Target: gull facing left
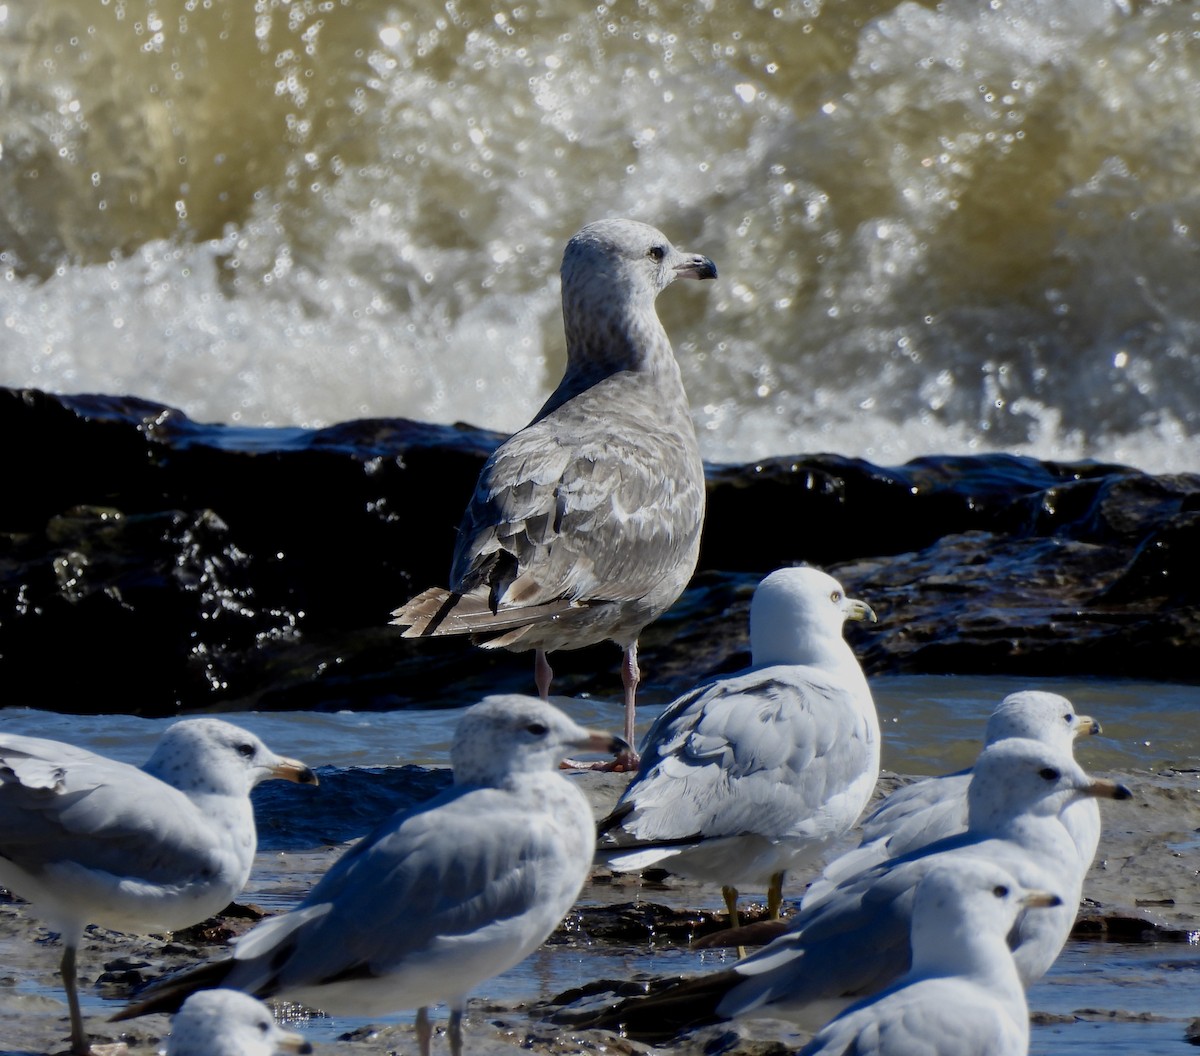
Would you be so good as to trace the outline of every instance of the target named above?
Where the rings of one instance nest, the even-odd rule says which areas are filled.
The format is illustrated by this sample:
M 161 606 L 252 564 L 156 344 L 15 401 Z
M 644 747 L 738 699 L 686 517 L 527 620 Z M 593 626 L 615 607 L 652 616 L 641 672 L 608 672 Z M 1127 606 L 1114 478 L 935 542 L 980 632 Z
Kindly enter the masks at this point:
M 428 1056 L 432 1032 L 427 1007 L 442 1002 L 450 1004 L 449 1041 L 454 1056 L 462 1052 L 461 1022 L 467 993 L 476 985 L 516 965 L 544 941 L 573 905 L 589 872 L 593 855 L 594 818 L 584 794 L 556 767 L 564 750 L 616 753 L 628 747 L 622 739 L 583 728 L 547 702 L 518 695 L 496 695 L 467 710 L 459 722 L 451 750 L 454 785 L 425 803 L 394 815 L 342 856 L 295 909 L 261 923 L 238 940 L 232 958 L 201 965 L 154 986 L 141 1000 L 113 1017 L 118 1020 L 157 1011 L 170 1011 L 195 990 L 216 986 L 238 989 L 260 998 L 278 997 L 339 1015 L 369 1016 L 416 1006 L 419 1051 Z
M 25 899 L 63 942 L 61 973 L 70 1013 L 72 1052 L 80 1056 L 90 1051 L 80 1012 L 76 981 L 76 953 L 88 923 L 135 934 L 175 930 L 196 924 L 219 912 L 245 887 L 258 843 L 249 792 L 261 781 L 275 777 L 315 786 L 317 778 L 305 764 L 272 753 L 256 736 L 232 724 L 211 717 L 180 720 L 165 731 L 148 761 L 141 769 L 59 741 L 16 735 L 0 735 L 0 885 Z

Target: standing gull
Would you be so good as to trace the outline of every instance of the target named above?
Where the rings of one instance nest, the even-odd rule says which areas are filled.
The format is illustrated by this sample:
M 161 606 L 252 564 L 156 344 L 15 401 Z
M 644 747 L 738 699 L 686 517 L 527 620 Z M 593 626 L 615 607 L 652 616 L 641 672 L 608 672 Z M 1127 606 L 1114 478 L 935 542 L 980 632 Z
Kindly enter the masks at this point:
M 890 988 L 850 1008 L 820 1030 L 799 1056 L 1011 1056 L 1026 1056 L 1030 1034 L 1027 998 L 1005 937 L 1022 912 L 1061 905 L 1058 894 L 1023 888 L 1004 870 L 986 860 L 963 858 L 934 867 L 918 884 L 914 893 L 911 934 L 912 968 Z
M 141 934 L 189 927 L 222 910 L 246 886 L 257 844 L 250 790 L 269 777 L 316 785 L 314 773 L 300 762 L 273 754 L 255 735 L 219 719 L 199 718 L 180 720 L 165 731 L 147 763 L 140 769 L 55 740 L 0 734 L 0 885 L 28 900 L 63 942 L 61 973 L 70 1011 L 72 1052 L 80 1056 L 89 1051 L 76 989 L 76 954 L 86 926 L 92 922 L 114 930 Z
M 705 478 L 687 398 L 672 347 L 653 305 L 658 294 L 678 278 L 715 279 L 716 267 L 707 257 L 678 251 L 660 231 L 632 220 L 604 220 L 587 225 L 569 240 L 561 265 L 561 287 L 568 360 L 563 378 L 531 423 L 504 442 L 486 462 L 461 522 L 450 574 L 451 589 L 429 588 L 392 613 L 406 637 L 448 634 L 475 634 L 483 648 L 535 649 L 535 683 L 542 699 L 547 699 L 552 676 L 546 653 L 613 640 L 622 650 L 626 742 L 633 745 L 639 633 L 679 597 L 695 569 L 705 506 Z
M 914 888 L 932 868 L 951 858 L 987 858 L 1006 869 L 1025 887 L 1055 890 L 1064 901 L 1060 907 L 1021 917 L 1012 939 L 1018 973 L 1026 986 L 1042 976 L 1057 957 L 1074 921 L 1087 868 L 1059 816 L 1065 806 L 1083 796 L 1130 799 L 1130 790 L 1109 780 L 1091 778 L 1064 751 L 1034 740 L 1010 738 L 987 747 L 978 758 L 969 789 L 969 831 L 937 842 L 906 857 L 886 861 L 841 883 L 825 900 L 792 916 L 785 932 L 761 950 L 724 971 L 686 981 L 647 997 L 631 998 L 601 1013 L 559 1016 L 578 1025 L 621 1026 L 633 1037 L 660 1038 L 703 1023 L 743 1016 L 788 1018 L 807 1025 L 824 1021 L 856 997 L 873 994 L 895 982 L 910 966 L 909 939 Z
M 611 814 L 598 825 L 616 844 L 601 844 L 600 855 L 616 871 L 633 871 L 657 864 L 681 875 L 722 884 L 732 928 L 737 926 L 737 888 L 751 884 L 767 886 L 769 916 L 778 918 L 784 873 L 817 854 L 851 827 L 875 790 L 880 761 L 880 731 L 874 703 L 861 667 L 842 636 L 844 621 L 877 618 L 867 603 L 848 597 L 836 579 L 813 567 L 796 567 L 771 572 L 756 588 L 750 609 L 751 667 L 702 685 L 674 701 L 654 724 L 643 743 L 641 767 Z
M 967 830 L 967 792 L 972 770 L 916 781 L 893 792 L 863 822 L 860 846 L 836 858 L 805 893 L 803 904 L 809 907 L 825 897 L 838 883 L 885 860 L 900 857 L 943 838 Z M 1054 693 L 1032 690 L 1008 694 L 989 717 L 985 732 L 985 746 L 1010 737 L 1036 739 L 1071 753 L 1076 736 L 1100 734 L 1100 724 L 1088 716 L 1078 715 L 1069 699 Z M 1090 796 L 1068 804 L 1060 818 L 1075 843 L 1082 861 L 1093 861 L 1100 834 L 1099 804 Z
M 280 997 L 339 1015 L 375 1015 L 416 1006 L 419 1051 L 428 1056 L 432 1029 L 426 1008 L 441 1001 L 450 1004 L 449 1043 L 454 1056 L 462 1052 L 461 1020 L 468 990 L 520 962 L 546 939 L 574 903 L 589 872 L 593 854 L 593 815 L 585 796 L 556 766 L 564 750 L 616 752 L 628 747 L 621 739 L 582 728 L 557 709 L 535 698 L 498 694 L 469 709 L 459 722 L 451 751 L 454 785 L 426 803 L 393 816 L 341 857 L 294 910 L 263 922 L 239 939 L 231 958 L 199 966 L 158 985 L 114 1019 L 173 1009 L 194 990 L 215 986 L 235 988 L 261 998 Z
M 279 1052 L 306 1054 L 312 1052 L 312 1045 L 299 1034 L 285 1030 L 276 1023 L 270 1009 L 263 1003 L 239 991 L 224 989 L 199 991 L 188 999 L 174 1018 L 165 1049 L 165 1056 L 272 1056 Z

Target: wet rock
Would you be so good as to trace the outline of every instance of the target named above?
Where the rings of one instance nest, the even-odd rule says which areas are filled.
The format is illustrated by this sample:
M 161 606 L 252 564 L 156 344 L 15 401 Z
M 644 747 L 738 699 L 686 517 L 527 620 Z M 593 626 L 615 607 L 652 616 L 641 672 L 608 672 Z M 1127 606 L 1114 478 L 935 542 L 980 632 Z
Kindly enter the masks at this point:
M 458 520 L 482 462 L 502 437 L 466 426 L 441 427 L 402 420 L 364 420 L 321 429 L 246 429 L 198 424 L 171 408 L 128 397 L 58 395 L 0 388 L 0 440 L 11 453 L 0 515 L 0 667 L 9 704 L 83 712 L 108 708 L 119 690 L 122 710 L 154 716 L 201 708 L 367 709 L 463 705 L 492 690 L 531 690 L 529 657 L 477 649 L 464 640 L 408 641 L 387 625 L 390 610 L 423 587 L 446 579 Z M 1194 681 L 1200 655 L 1200 475 L 1151 476 L 1121 465 L 1044 462 L 1004 455 L 925 457 L 896 468 L 822 454 L 708 468 L 709 508 L 699 570 L 683 599 L 642 637 L 643 698 L 658 701 L 746 661 L 749 594 L 763 574 L 781 565 L 808 561 L 827 567 L 879 611 L 881 623 L 851 632 L 869 672 L 1075 674 Z M 556 692 L 617 695 L 618 651 L 606 645 L 555 656 Z

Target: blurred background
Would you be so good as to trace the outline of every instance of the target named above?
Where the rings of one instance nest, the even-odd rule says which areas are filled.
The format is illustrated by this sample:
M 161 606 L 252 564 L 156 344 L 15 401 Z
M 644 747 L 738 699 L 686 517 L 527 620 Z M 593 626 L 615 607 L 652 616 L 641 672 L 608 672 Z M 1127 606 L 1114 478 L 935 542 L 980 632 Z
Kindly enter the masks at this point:
M 11 0 L 0 4 L 0 385 L 133 394 L 168 403 L 205 422 L 314 426 L 363 416 L 401 416 L 511 430 L 526 422 L 558 378 L 563 357 L 557 271 L 564 241 L 588 220 L 620 214 L 656 224 L 680 247 L 715 259 L 721 280 L 672 288 L 658 302 L 683 368 L 706 457 L 717 462 L 825 450 L 893 464 L 922 453 L 1019 452 L 1043 458 L 1099 458 L 1162 472 L 1200 467 L 1200 259 L 1200 9 L 1193 2 L 768 0 L 751 3 L 548 0 Z

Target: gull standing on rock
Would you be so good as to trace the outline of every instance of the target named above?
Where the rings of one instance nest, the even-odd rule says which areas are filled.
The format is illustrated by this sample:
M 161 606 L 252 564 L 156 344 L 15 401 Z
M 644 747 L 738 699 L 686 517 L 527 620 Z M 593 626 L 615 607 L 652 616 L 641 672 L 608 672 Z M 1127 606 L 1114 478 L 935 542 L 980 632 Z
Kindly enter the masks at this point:
M 565 376 L 530 424 L 505 441 L 486 462 L 461 523 L 450 575 L 450 589 L 429 588 L 392 613 L 406 637 L 471 633 L 484 648 L 535 649 L 535 683 L 542 699 L 547 699 L 552 676 L 546 653 L 611 640 L 622 649 L 626 740 L 633 745 L 639 633 L 678 599 L 696 567 L 705 504 L 705 477 L 688 402 L 672 347 L 653 305 L 658 294 L 678 278 L 713 279 L 718 273 L 710 258 L 680 251 L 657 229 L 628 219 L 591 222 L 569 240 L 561 265 L 561 292 L 567 351 Z M 622 766 L 637 765 L 632 753 Z
M 277 1024 L 269 1008 L 261 1002 L 241 992 L 227 989 L 202 990 L 188 998 L 174 1018 L 165 1049 L 165 1056 L 272 1056 L 279 1052 L 306 1054 L 313 1052 L 312 1045 L 299 1034 L 285 1030 Z
M 863 821 L 860 845 L 835 859 L 806 891 L 802 904 L 813 906 L 842 881 L 888 859 L 901 857 L 943 838 L 963 832 L 967 829 L 968 793 L 971 769 L 956 773 L 924 779 L 895 790 Z M 1008 694 L 989 717 L 985 732 L 985 747 L 1007 738 L 1037 739 L 1071 754 L 1076 736 L 1100 735 L 1101 725 L 1089 716 L 1077 714 L 1071 700 L 1054 693 L 1032 690 Z M 1095 856 L 1101 829 L 1099 803 L 1088 796 L 1068 804 L 1060 818 L 1075 843 L 1081 859 L 1089 864 Z
M 173 1011 L 191 992 L 214 985 L 238 989 L 261 998 L 280 997 L 337 1015 L 368 1016 L 417 1007 L 416 1027 L 421 1056 L 429 1055 L 432 1029 L 426 1008 L 442 1001 L 450 1005 L 449 1037 L 452 1056 L 462 1052 L 461 1019 L 469 989 L 519 963 L 547 938 L 576 901 L 592 865 L 594 820 L 587 798 L 556 765 L 566 749 L 614 753 L 628 748 L 623 740 L 580 727 L 552 705 L 530 696 L 496 695 L 467 710 L 458 725 L 451 751 L 454 785 L 427 802 L 391 817 L 342 856 L 295 909 L 264 921 L 236 941 L 233 957 L 202 965 L 155 985 L 138 1001 L 112 1018 L 119 1020 L 158 1011 Z
M 0 885 L 29 901 L 37 914 L 60 935 L 63 946 L 61 974 L 70 1012 L 72 1052 L 78 1056 L 90 1052 L 77 994 L 76 954 L 86 926 L 93 923 L 118 931 L 140 934 L 190 927 L 221 911 L 246 886 L 258 842 L 249 792 L 262 780 L 275 777 L 315 786 L 317 779 L 307 765 L 272 753 L 255 735 L 229 723 L 209 717 L 177 721 L 165 731 L 142 769 L 57 741 L 17 735 L 0 735 Z
M 610 815 L 597 828 L 614 842 L 600 844 L 599 855 L 615 871 L 633 871 L 656 865 L 684 876 L 722 884 L 731 927 L 737 927 L 737 888 L 752 884 L 768 887 L 768 916 L 778 918 L 784 873 L 814 856 L 852 827 L 874 791 L 879 772 L 880 732 L 876 709 L 862 669 L 842 635 L 844 620 L 876 620 L 868 604 L 848 597 L 838 580 L 813 567 L 794 567 L 771 572 L 756 588 L 750 608 L 751 667 L 698 687 L 673 702 L 654 724 L 643 743 L 641 767 Z
M 1006 871 L 984 859 L 949 861 L 931 870 L 916 886 L 912 916 L 912 967 L 894 986 L 846 1010 L 819 1031 L 798 1056 L 1003 1056 L 1027 1056 L 1030 1037 L 1028 1001 L 1005 937 L 1021 913 L 1061 905 L 1061 898 L 1053 892 L 1023 889 Z

